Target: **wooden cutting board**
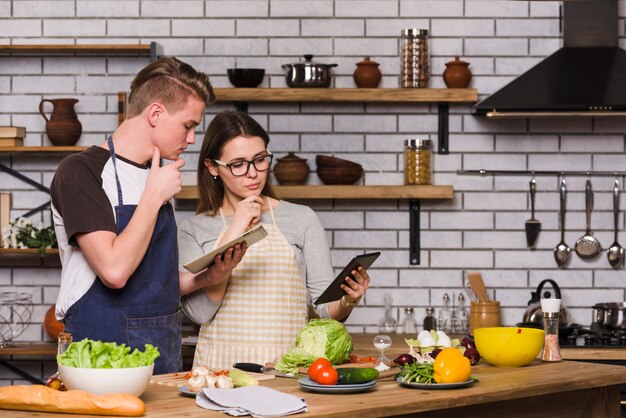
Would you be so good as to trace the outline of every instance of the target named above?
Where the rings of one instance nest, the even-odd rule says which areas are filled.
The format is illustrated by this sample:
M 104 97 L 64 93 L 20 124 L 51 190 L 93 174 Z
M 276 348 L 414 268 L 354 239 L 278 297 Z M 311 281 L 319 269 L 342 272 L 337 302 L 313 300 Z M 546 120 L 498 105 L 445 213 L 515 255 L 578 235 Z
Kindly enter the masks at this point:
M 151 384 L 156 384 L 170 386 L 180 387 L 185 385 L 187 380 L 185 376 L 187 372 L 181 372 L 177 373 L 172 373 L 168 374 L 156 375 L 152 376 L 149 382 Z M 275 377 L 274 375 L 268 374 L 249 372 L 245 372 L 260 381 L 274 379 Z

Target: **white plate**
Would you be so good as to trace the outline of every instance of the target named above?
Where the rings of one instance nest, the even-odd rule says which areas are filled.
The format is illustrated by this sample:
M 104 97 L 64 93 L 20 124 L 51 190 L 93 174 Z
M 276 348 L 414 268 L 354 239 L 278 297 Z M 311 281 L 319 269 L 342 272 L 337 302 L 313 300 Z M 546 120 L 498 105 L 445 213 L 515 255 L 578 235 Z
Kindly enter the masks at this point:
M 477 381 L 477 380 L 471 378 L 465 382 L 451 383 L 431 383 L 431 384 L 412 382 L 408 383 L 402 382 L 402 377 L 397 377 L 396 380 L 403 386 L 419 389 L 435 390 L 452 389 L 460 388 L 468 386 Z
M 184 385 L 179 387 L 179 390 L 183 395 L 193 397 L 195 398 L 198 392 L 190 391 L 186 385 Z
M 304 389 L 314 392 L 331 394 L 348 393 L 354 393 L 366 391 L 375 386 L 376 382 L 375 380 L 360 384 L 347 384 L 325 385 L 321 385 L 313 381 L 310 378 L 306 377 L 298 380 L 299 385 Z

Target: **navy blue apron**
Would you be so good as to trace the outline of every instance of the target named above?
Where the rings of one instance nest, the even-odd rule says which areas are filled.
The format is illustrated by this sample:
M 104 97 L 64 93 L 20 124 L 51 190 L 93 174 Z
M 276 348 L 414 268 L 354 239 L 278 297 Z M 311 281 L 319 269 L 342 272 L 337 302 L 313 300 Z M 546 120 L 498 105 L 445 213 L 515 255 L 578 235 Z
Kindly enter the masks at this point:
M 160 356 L 155 363 L 154 374 L 172 373 L 182 370 L 181 340 L 181 324 L 178 312 L 179 300 L 177 229 L 173 208 L 169 202 L 160 208 L 157 220 L 150 243 L 143 260 L 122 289 L 113 289 L 106 287 L 98 277 L 87 293 L 69 308 L 65 317 L 65 329 L 72 334 L 74 342 L 87 338 L 109 342 L 123 343 L 132 348 L 144 349 L 144 344 L 149 343 L 159 348 Z M 115 208 L 118 235 L 124 230 L 136 209 L 136 205 L 124 205 L 121 186 L 116 168 L 116 158 L 112 138 L 107 140 L 114 168 L 118 194 L 118 204 Z

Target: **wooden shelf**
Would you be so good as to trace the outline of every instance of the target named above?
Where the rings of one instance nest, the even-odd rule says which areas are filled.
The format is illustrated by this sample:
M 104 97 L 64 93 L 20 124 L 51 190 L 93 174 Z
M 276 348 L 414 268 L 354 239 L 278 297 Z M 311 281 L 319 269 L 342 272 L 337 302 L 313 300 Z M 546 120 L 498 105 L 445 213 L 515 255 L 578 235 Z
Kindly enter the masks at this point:
M 478 99 L 477 89 L 418 88 L 413 89 L 393 88 L 375 88 L 371 89 L 349 88 L 215 88 L 217 102 L 354 102 L 367 102 L 374 103 L 378 102 L 409 103 L 442 103 L 475 103 Z
M 30 146 L 8 147 L 0 146 L 0 153 L 73 153 L 80 152 L 87 149 L 89 147 L 81 146 Z
M 61 266 L 58 249 L 48 249 L 43 257 L 39 254 L 38 249 L 29 249 L 0 248 L 0 267 L 59 267 Z
M 162 46 L 155 42 L 148 44 L 92 44 L 88 45 L 66 44 L 43 44 L 21 45 L 0 45 L 0 54 L 5 55 L 39 55 L 43 54 L 70 55 L 82 54 L 113 55 L 135 55 L 148 56 L 153 60 L 163 55 L 163 51 Z
M 414 186 L 397 186 L 375 185 L 368 186 L 348 185 L 316 185 L 308 186 L 305 185 L 301 186 L 273 186 L 273 189 L 279 198 L 284 199 L 452 199 L 454 196 L 453 186 L 447 185 L 438 186 L 434 185 Z M 179 200 L 197 200 L 199 196 L 197 186 L 183 186 L 182 190 L 175 198 Z

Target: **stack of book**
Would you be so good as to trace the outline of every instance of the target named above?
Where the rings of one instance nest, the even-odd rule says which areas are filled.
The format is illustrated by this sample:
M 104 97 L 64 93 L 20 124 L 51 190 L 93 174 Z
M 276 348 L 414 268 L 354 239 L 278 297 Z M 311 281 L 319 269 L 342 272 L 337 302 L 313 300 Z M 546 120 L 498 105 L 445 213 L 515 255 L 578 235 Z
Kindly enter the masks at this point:
M 0 146 L 6 147 L 15 146 L 23 146 L 23 140 L 26 134 L 26 130 L 24 127 L 12 126 L 0 126 Z

